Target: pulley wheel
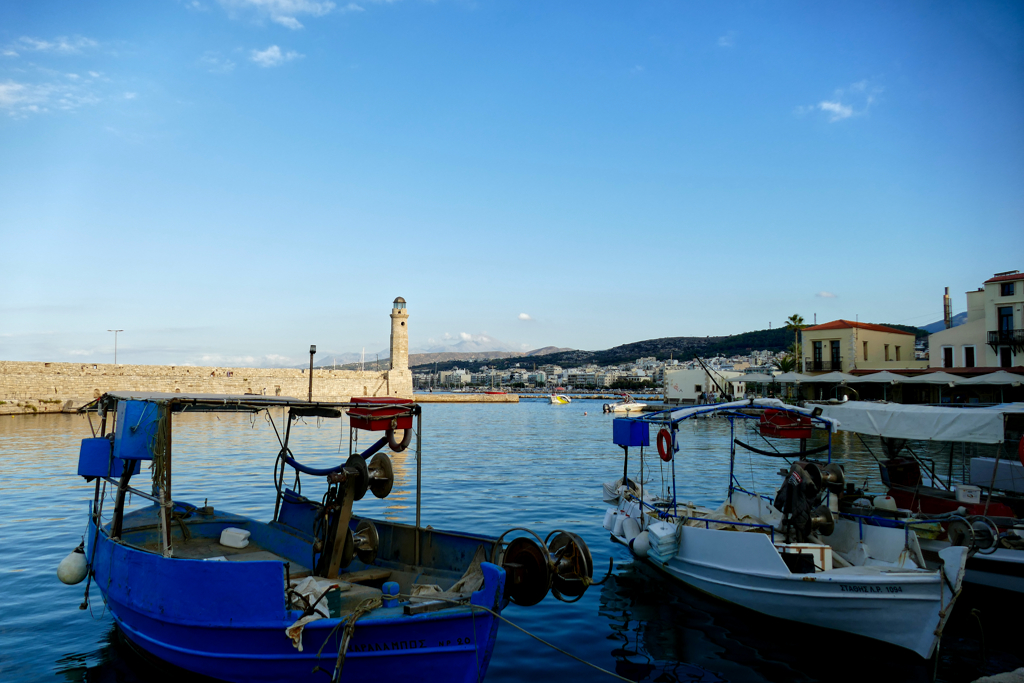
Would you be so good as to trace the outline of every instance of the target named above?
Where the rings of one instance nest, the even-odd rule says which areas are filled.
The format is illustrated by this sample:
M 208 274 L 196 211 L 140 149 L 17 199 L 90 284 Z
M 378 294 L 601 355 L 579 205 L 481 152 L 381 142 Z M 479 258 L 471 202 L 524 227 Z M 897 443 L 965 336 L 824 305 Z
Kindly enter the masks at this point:
M 348 458 L 345 464 L 345 469 L 352 469 L 356 471 L 356 477 L 353 489 L 354 493 L 354 500 L 359 501 L 364 497 L 370 481 L 368 468 L 365 459 L 360 455 L 354 454 Z
M 588 547 L 581 537 L 571 532 L 559 531 L 549 545 L 549 551 L 554 561 L 555 573 L 552 583 L 552 590 L 558 598 L 559 594 L 569 597 L 577 597 L 582 595 L 586 590 L 593 575 L 593 560 Z
M 948 523 L 947 530 L 947 538 L 951 546 L 959 546 L 973 548 L 975 544 L 975 532 L 973 527 L 968 521 L 961 518 L 957 518 Z
M 825 505 L 820 505 L 811 512 L 811 528 L 819 533 L 823 536 L 829 536 L 834 532 L 835 526 L 835 518 L 831 510 Z
M 520 537 L 511 541 L 505 551 L 502 561 L 502 566 L 506 571 L 506 594 L 516 605 L 529 606 L 539 603 L 545 596 L 551 585 L 551 570 L 548 560 L 548 554 L 544 546 L 532 538 Z
M 369 486 L 374 496 L 381 499 L 386 498 L 392 490 L 394 479 L 393 469 L 391 459 L 386 455 L 382 453 L 378 453 L 373 456 L 368 466 L 369 476 Z
M 379 536 L 375 526 L 370 520 L 362 520 L 357 526 L 353 539 L 356 554 L 361 562 L 368 565 L 373 563 L 376 559 L 379 546 Z
M 842 466 L 838 463 L 832 462 L 820 468 L 827 488 L 834 493 L 841 492 L 845 483 L 845 473 Z

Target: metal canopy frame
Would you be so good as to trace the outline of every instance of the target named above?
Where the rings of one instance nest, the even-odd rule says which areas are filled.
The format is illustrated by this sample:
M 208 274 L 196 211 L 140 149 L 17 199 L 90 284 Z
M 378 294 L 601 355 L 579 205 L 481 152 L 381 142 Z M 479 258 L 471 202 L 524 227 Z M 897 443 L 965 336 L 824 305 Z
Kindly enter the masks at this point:
M 172 414 L 184 412 L 226 412 L 255 413 L 277 407 L 288 409 L 288 419 L 283 442 L 278 434 L 282 454 L 287 453 L 292 421 L 304 417 L 334 419 L 341 418 L 345 408 L 357 408 L 368 411 L 393 410 L 399 405 L 402 412 L 388 417 L 416 417 L 416 459 L 415 562 L 420 562 L 421 498 L 421 455 L 422 408 L 418 403 L 378 404 L 349 402 L 309 401 L 291 397 L 252 395 L 189 394 L 150 392 L 109 392 L 78 409 L 79 413 L 97 412 L 101 418 L 99 436 L 113 440 L 116 427 L 117 403 L 124 401 L 141 401 L 157 404 L 160 414 L 160 428 L 163 432 L 162 468 L 152 468 L 153 492 L 149 494 L 129 485 L 135 466 L 125 466 L 120 478 L 96 477 L 92 513 L 98 534 L 100 529 L 103 498 L 100 491 L 101 481 L 118 487 L 109 534 L 110 538 L 121 538 L 125 498 L 129 493 L 151 501 L 159 507 L 161 550 L 164 557 L 172 557 L 171 528 L 174 504 L 171 493 L 172 449 Z M 275 486 L 278 490 L 274 514 L 276 519 L 281 499 L 281 486 Z M 350 457 L 352 452 L 350 435 Z

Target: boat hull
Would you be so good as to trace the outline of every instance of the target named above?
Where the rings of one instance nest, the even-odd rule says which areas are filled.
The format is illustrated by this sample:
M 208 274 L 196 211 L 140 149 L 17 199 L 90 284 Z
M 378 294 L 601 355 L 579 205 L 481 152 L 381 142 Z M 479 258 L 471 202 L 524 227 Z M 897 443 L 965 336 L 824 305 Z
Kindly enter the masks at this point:
M 146 652 L 177 667 L 225 681 L 323 681 L 323 673 L 313 673 L 317 665 L 329 673 L 334 670 L 342 630 L 337 619 L 321 619 L 305 625 L 300 652 L 284 632 L 300 614 L 286 609 L 284 594 L 285 577 L 283 562 L 263 561 L 235 563 L 167 558 L 114 542 L 91 527 L 89 537 L 97 540 L 87 549 L 96 583 L 111 613 L 126 638 Z M 343 681 L 373 681 L 409 678 L 425 681 L 478 681 L 485 675 L 496 638 L 498 619 L 487 611 L 461 606 L 415 615 L 406 615 L 400 607 L 377 609 L 358 620 L 344 662 Z M 484 586 L 472 595 L 471 604 L 500 612 L 506 572 L 493 564 L 483 563 Z
M 717 598 L 769 616 L 854 634 L 889 643 L 912 651 L 924 658 L 930 658 L 938 644 L 942 628 L 950 613 L 955 597 L 938 572 L 899 570 L 885 573 L 874 568 L 854 568 L 804 574 L 791 574 L 766 535 L 689 527 L 681 529 L 680 551 L 666 562 L 644 557 L 646 562 L 681 582 Z M 617 542 L 626 543 L 626 539 L 612 535 Z

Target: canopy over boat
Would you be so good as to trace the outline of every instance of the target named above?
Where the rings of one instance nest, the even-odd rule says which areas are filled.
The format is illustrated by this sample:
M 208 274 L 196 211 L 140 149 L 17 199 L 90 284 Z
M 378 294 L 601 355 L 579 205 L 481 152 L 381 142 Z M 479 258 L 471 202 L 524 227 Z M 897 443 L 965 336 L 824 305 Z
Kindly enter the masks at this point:
M 646 415 L 629 418 L 633 420 L 660 423 L 676 423 L 700 415 L 736 411 L 744 409 L 776 409 L 808 416 L 822 427 L 827 427 L 833 432 L 838 430 L 840 424 L 836 419 L 816 414 L 817 408 L 803 408 L 788 404 L 778 399 L 760 398 L 756 398 L 716 404 L 692 406 L 669 411 L 663 411 Z
M 997 444 L 1004 440 L 1004 416 L 1010 413 L 1024 413 L 1024 404 L 1004 404 L 981 408 L 956 408 L 878 403 L 849 402 L 839 405 L 822 405 L 822 416 L 840 422 L 842 430 L 883 437 L 919 440 L 948 441 Z
M 347 402 L 310 402 L 299 398 L 284 396 L 267 396 L 256 394 L 212 394 L 190 393 L 148 392 L 114 391 L 81 408 L 80 413 L 89 410 L 98 404 L 113 405 L 120 401 L 140 401 L 163 404 L 170 404 L 173 411 L 178 412 L 185 410 L 208 411 L 229 411 L 246 412 L 275 407 L 289 407 L 298 406 L 336 408 L 352 406 Z

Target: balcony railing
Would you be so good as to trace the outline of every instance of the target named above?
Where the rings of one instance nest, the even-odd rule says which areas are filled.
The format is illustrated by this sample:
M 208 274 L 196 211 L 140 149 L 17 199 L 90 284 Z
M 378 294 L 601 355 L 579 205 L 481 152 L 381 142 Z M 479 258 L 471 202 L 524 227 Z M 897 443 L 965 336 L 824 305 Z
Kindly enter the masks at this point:
M 1015 352 L 1024 350 L 1024 329 L 1009 329 L 1007 330 L 988 331 L 988 345 L 993 347 L 1004 346 L 1011 346 Z
M 842 371 L 842 357 L 828 360 L 817 360 L 809 358 L 805 358 L 804 367 L 804 372 L 821 372 Z

